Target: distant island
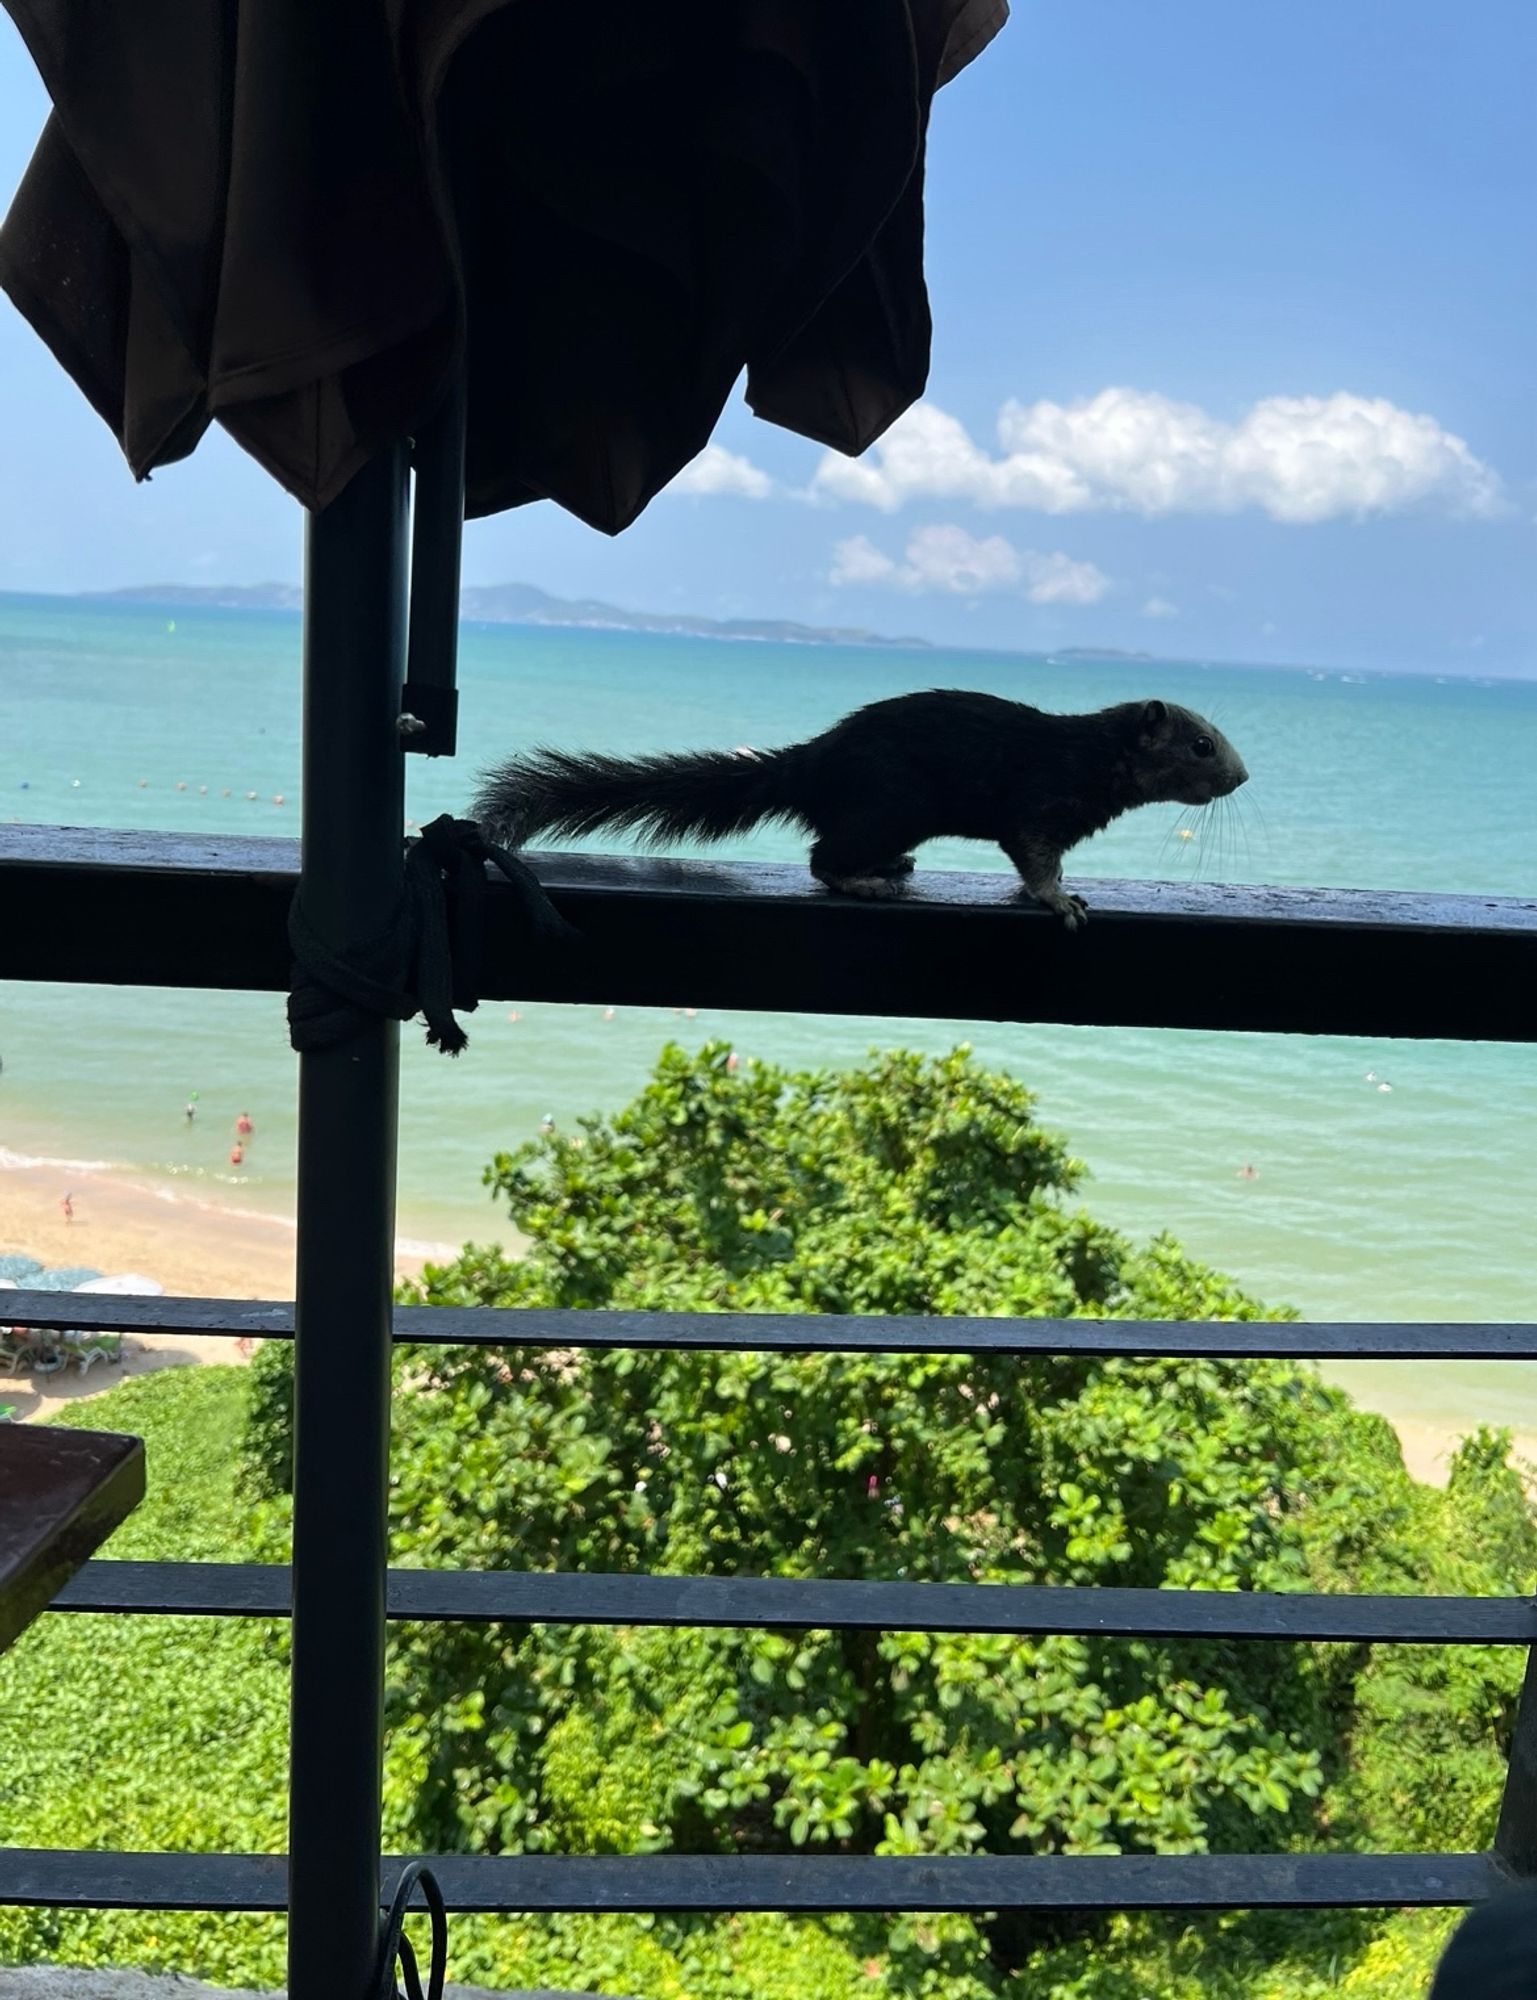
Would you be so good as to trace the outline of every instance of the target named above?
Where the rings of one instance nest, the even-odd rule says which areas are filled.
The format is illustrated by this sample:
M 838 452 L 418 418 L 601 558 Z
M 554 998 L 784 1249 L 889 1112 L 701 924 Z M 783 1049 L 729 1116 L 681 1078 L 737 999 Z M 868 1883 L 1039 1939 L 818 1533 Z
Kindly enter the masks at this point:
M 932 650 L 932 642 L 916 636 L 887 636 L 859 628 L 823 627 L 782 620 L 715 619 L 691 614 L 630 611 L 596 599 L 565 600 L 523 582 L 464 588 L 460 600 L 461 618 L 470 622 L 625 631 L 732 641 Z M 250 586 L 150 584 L 88 594 L 97 599 L 178 607 L 296 612 L 302 609 L 302 590 L 296 585 L 267 583 Z
M 302 609 L 303 594 L 300 586 L 275 583 L 264 583 L 250 586 L 232 585 L 199 586 L 172 584 L 155 584 L 125 587 L 106 591 L 78 593 L 83 600 L 130 602 L 169 607 L 190 606 L 221 609 L 297 611 Z
M 1088 662 L 1144 662 L 1154 660 L 1157 656 L 1145 651 L 1131 651 L 1107 647 L 1071 647 L 1054 651 L 1049 657 L 1049 662 L 1066 664 Z

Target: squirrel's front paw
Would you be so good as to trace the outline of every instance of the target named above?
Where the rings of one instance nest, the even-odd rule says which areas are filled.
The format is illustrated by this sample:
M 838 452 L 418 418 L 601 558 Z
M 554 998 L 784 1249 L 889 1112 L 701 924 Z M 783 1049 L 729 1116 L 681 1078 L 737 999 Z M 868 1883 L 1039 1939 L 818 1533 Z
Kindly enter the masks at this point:
M 1055 891 L 1039 898 L 1045 907 L 1061 917 L 1066 927 L 1070 932 L 1085 927 L 1088 920 L 1088 909 L 1085 901 L 1082 897 L 1066 891 L 1059 886 Z

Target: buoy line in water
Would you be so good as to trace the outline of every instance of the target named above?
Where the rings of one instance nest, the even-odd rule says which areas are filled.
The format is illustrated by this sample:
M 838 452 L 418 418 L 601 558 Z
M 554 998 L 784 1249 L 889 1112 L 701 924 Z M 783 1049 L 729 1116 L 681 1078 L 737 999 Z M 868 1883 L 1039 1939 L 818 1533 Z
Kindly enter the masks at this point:
M 207 783 L 180 778 L 172 782 L 171 789 L 189 799 L 195 796 L 201 799 L 227 801 L 237 798 L 237 788 L 228 785 L 215 788 Z M 289 791 L 279 791 L 267 796 L 254 788 L 247 788 L 240 795 L 245 803 L 258 805 L 264 802 L 274 809 L 286 809 L 292 801 Z M 157 782 L 148 777 L 142 776 L 133 781 L 133 789 L 148 792 L 157 790 Z M 403 822 L 403 833 L 409 835 L 419 834 L 422 822 L 408 816 Z M 29 778 L 17 781 L 17 789 L 29 793 L 43 788 Z M 72 791 L 83 790 L 84 782 L 79 776 L 68 779 L 66 788 Z M 12 815 L 9 823 L 21 824 L 20 817 Z
M 176 779 L 171 787 L 177 793 L 207 798 L 214 796 L 214 788 L 206 783 L 196 783 L 195 788 L 190 780 Z M 283 790 L 266 796 L 258 790 L 247 788 L 242 795 L 247 802 L 260 802 L 265 797 L 272 806 L 282 808 L 289 804 L 289 793 Z M 24 778 L 17 781 L 17 790 L 27 792 L 42 788 L 30 779 Z M 155 786 L 150 779 L 141 776 L 134 783 L 134 788 L 141 791 L 154 790 Z M 228 800 L 235 796 L 235 788 L 230 786 L 219 787 L 217 797 Z M 83 789 L 83 780 L 77 776 L 69 779 L 64 789 L 77 790 Z
M 229 801 L 237 796 L 237 788 L 230 786 L 215 788 L 206 783 L 193 784 L 190 780 L 176 779 L 171 787 L 177 794 Z M 288 791 L 279 791 L 264 797 L 272 807 L 282 809 L 292 802 Z M 263 802 L 264 795 L 256 788 L 246 788 L 242 795 L 244 802 L 258 804 Z M 153 791 L 157 787 L 151 779 L 141 776 L 134 781 L 134 788 L 141 791 Z M 403 825 L 404 832 L 414 834 L 420 831 L 421 822 L 414 818 L 405 818 Z M 40 788 L 32 779 L 17 780 L 17 789 L 26 793 Z M 77 776 L 68 780 L 67 789 L 82 790 L 84 781 Z

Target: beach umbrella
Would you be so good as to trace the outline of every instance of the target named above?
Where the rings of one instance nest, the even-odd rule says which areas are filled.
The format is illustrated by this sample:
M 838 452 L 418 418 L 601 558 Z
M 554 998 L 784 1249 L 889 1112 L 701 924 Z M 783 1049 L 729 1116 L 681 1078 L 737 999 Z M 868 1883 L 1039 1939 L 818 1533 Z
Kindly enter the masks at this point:
M 454 749 L 453 669 L 461 521 L 546 497 L 603 531 L 620 532 L 704 446 L 737 379 L 756 414 L 844 452 L 863 451 L 923 390 L 931 331 L 922 270 L 922 176 L 930 99 L 1002 25 L 1006 0 L 595 0 L 559 6 L 536 0 L 133 0 L 6 0 L 54 107 L 0 233 L 0 283 L 109 425 L 139 478 L 186 456 L 216 421 L 307 508 L 302 863 L 290 933 L 307 975 L 290 1015 L 300 1056 L 288 1938 L 290 2000 L 358 2000 L 377 1985 L 381 1721 L 398 1030 L 421 1003 L 442 1046 L 455 1047 L 450 1006 L 473 1006 L 473 909 L 485 876 L 473 829 L 439 822 L 402 866 L 403 753 Z M 457 885 L 452 967 L 441 946 L 445 875 Z M 530 937 L 541 936 L 537 886 L 515 876 Z M 417 475 L 407 602 L 408 479 Z
M 100 1274 L 91 1268 L 75 1266 L 43 1269 L 26 1279 L 25 1289 L 65 1293 L 79 1290 L 84 1283 L 97 1279 Z

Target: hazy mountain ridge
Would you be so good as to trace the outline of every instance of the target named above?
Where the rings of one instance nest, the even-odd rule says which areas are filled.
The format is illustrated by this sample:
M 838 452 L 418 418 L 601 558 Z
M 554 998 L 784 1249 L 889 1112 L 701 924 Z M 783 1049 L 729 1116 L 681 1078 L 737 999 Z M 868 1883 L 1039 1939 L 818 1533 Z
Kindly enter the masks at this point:
M 270 582 L 254 585 L 211 585 L 151 584 L 78 594 L 84 599 L 135 602 L 168 607 L 184 606 L 223 609 L 300 611 L 304 595 L 300 586 Z
M 529 584 L 512 582 L 490 586 L 468 586 L 461 591 L 461 618 L 471 622 L 504 623 L 626 631 L 737 641 L 933 650 L 931 641 L 915 636 L 889 636 L 858 628 L 813 626 L 789 620 L 717 619 L 695 614 L 638 612 L 593 599 L 565 600 Z M 302 589 L 294 584 L 266 583 L 254 585 L 146 584 L 89 595 L 124 602 L 223 609 L 297 611 L 302 608 Z

